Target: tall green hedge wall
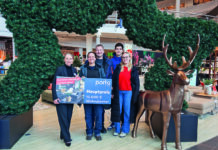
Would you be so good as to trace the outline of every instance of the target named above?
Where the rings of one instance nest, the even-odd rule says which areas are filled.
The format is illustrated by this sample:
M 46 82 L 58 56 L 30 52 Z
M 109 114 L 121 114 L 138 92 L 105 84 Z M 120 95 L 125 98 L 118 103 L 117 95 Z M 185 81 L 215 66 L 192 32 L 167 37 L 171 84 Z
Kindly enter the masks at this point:
M 15 45 L 19 52 L 19 57 L 11 66 L 6 77 L 0 83 L 0 114 L 18 114 L 29 110 L 39 98 L 42 91 L 45 90 L 51 80 L 57 66 L 63 63 L 63 58 L 60 52 L 60 48 L 56 37 L 52 31 L 53 28 L 60 31 L 74 32 L 78 34 L 96 33 L 97 29 L 105 22 L 106 17 L 115 10 L 118 10 L 127 30 L 126 34 L 130 40 L 133 40 L 134 44 L 148 48 L 157 49 L 161 49 L 161 43 L 164 34 L 167 34 L 165 42 L 170 44 L 168 52 L 168 56 L 173 56 L 173 59 L 181 63 L 181 56 L 183 55 L 188 58 L 187 44 L 194 49 L 196 45 L 197 37 L 199 33 L 201 37 L 201 42 L 199 52 L 190 69 L 193 69 L 198 67 L 202 59 L 209 55 L 214 48 L 218 43 L 218 26 L 215 22 L 209 21 L 205 21 L 193 18 L 186 18 L 176 19 L 172 16 L 162 13 L 157 9 L 155 0 L 97 0 L 93 1 L 81 0 L 0 0 L 0 12 L 6 19 L 7 27 L 13 34 L 15 41 Z M 171 79 L 167 76 L 165 72 L 168 67 L 162 57 L 156 62 L 154 67 L 145 75 L 146 89 L 157 90 L 162 90 L 170 86 Z

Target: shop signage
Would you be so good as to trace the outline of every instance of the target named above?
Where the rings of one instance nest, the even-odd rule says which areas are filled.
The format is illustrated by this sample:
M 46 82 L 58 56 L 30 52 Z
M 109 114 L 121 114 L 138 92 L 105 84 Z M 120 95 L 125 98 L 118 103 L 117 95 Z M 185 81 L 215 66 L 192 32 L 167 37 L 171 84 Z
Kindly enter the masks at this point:
M 84 103 L 89 104 L 111 104 L 111 95 L 112 81 L 111 79 L 87 78 L 85 80 L 84 98 Z
M 57 76 L 56 83 L 56 87 L 57 97 L 60 99 L 60 103 L 79 103 L 79 104 L 83 103 L 83 96 L 84 84 L 84 80 L 82 78 L 78 77 L 69 77 Z
M 56 88 L 57 96 L 60 100 L 60 103 L 66 103 L 89 104 L 111 104 L 111 91 L 112 83 L 111 79 L 88 78 L 72 77 L 67 77 L 57 76 L 56 83 Z

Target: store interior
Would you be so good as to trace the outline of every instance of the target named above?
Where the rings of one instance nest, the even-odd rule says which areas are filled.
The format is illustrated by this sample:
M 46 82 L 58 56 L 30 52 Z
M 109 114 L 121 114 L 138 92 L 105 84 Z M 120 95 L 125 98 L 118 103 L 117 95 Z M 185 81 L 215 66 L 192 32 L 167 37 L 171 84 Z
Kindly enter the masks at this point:
M 209 146 L 202 143 L 215 137 L 218 143 L 218 125 L 218 57 L 218 44 L 206 58 L 202 59 L 201 65 L 195 71 L 190 79 L 191 81 L 190 85 L 186 86 L 185 87 L 184 97 L 187 107 L 181 115 L 184 115 L 185 119 L 192 117 L 190 121 L 182 121 L 186 129 L 182 129 L 193 133 L 194 138 L 190 139 L 190 135 L 187 140 L 182 141 L 182 149 L 196 150 L 193 147 L 198 145 L 202 149 L 218 149 L 214 142 Z M 107 131 L 107 133 L 102 135 L 103 141 L 100 143 L 94 140 L 87 142 L 85 138 L 85 123 L 84 108 L 75 104 L 74 107 L 70 130 L 73 141 L 72 142 L 71 148 L 85 150 L 92 149 L 101 150 L 99 149 L 109 150 L 120 149 L 118 150 L 135 149 L 155 150 L 160 149 L 161 139 L 157 137 L 153 139 L 149 133 L 149 128 L 146 121 L 147 117 L 145 112 L 141 117 L 138 129 L 138 137 L 133 139 L 130 132 L 125 139 L 114 137 L 112 131 Z M 19 140 L 13 147 L 14 150 L 21 150 L 29 148 L 37 150 L 43 145 L 43 149 L 63 149 L 63 142 L 59 138 L 59 127 L 57 118 L 55 105 L 53 103 L 51 86 L 41 93 L 39 99 L 33 107 L 33 125 Z M 136 46 L 123 34 L 111 35 L 102 33 L 101 42 L 106 44 L 104 53 L 109 59 L 113 57 L 115 42 L 123 42 L 125 46 L 125 51 L 131 52 L 132 60 L 132 64 L 137 67 L 140 77 L 140 90 L 145 92 L 144 85 L 145 83 L 144 78 L 151 67 L 153 67 L 155 62 L 159 57 L 163 57 L 163 52 L 159 50 L 144 49 Z M 86 60 L 87 51 L 95 51 L 95 46 L 97 42 L 97 35 L 92 35 L 93 39 L 91 49 L 86 48 L 86 36 L 83 35 L 79 36 L 74 33 L 68 33 L 56 31 L 56 35 L 59 41 L 60 51 L 63 55 L 69 53 L 78 58 L 82 65 Z M 0 81 L 4 79 L 11 64 L 19 57 L 19 53 L 13 42 L 13 37 L 9 37 L 0 35 Z M 186 0 L 181 0 L 180 8 L 184 9 L 189 6 L 191 7 L 197 6 L 213 1 L 211 0 L 192 0 L 191 6 Z M 162 1 L 164 0 L 157 0 L 157 4 L 162 11 L 176 9 L 175 3 L 171 5 L 172 0 Z M 105 110 L 105 127 L 110 126 L 110 110 Z M 168 142 L 168 150 L 175 149 L 175 142 Z M 207 83 L 210 83 L 209 89 L 206 87 Z M 131 124 L 131 129 L 134 127 Z

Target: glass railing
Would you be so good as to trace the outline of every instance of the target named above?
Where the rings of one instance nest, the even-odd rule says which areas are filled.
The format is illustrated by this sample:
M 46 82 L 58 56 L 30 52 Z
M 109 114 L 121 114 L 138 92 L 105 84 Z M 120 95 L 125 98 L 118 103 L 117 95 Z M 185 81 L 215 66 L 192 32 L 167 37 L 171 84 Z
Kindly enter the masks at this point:
M 214 20 L 217 24 L 218 22 L 218 17 L 216 16 L 207 15 L 200 13 L 196 13 L 184 12 L 172 10 L 160 10 L 163 12 L 167 12 L 169 14 L 175 14 L 173 15 L 179 14 L 180 17 L 193 17 L 205 20 Z

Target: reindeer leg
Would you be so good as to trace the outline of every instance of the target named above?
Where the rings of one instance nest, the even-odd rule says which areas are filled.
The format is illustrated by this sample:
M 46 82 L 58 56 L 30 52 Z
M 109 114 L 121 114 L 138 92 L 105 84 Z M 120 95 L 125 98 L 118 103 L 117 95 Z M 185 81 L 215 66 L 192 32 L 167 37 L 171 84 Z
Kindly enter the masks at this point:
M 152 111 L 150 110 L 147 111 L 148 115 L 147 113 L 148 118 L 146 119 L 148 119 L 148 123 L 150 130 L 150 134 L 152 138 L 156 138 L 155 137 L 151 123 L 151 121 Z
M 132 131 L 132 136 L 134 139 L 137 135 L 137 131 L 139 120 L 144 112 L 145 110 L 143 105 L 141 105 L 136 117 L 135 123 Z
M 180 112 L 178 113 L 173 114 L 174 121 L 175 125 L 176 139 L 175 143 L 176 145 L 176 149 L 181 150 L 182 150 L 180 139 L 180 134 L 181 120 L 181 116 Z
M 169 123 L 171 117 L 171 113 L 169 112 L 165 112 L 167 113 L 162 113 L 163 115 L 163 132 L 162 139 L 161 150 L 167 150 L 166 140 L 167 136 L 167 134 Z

